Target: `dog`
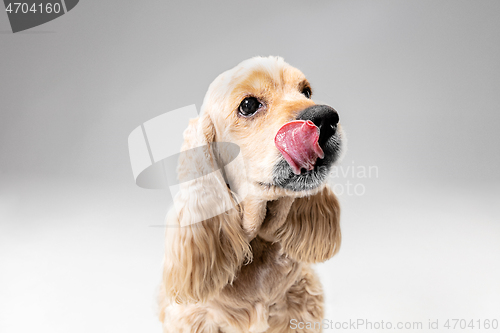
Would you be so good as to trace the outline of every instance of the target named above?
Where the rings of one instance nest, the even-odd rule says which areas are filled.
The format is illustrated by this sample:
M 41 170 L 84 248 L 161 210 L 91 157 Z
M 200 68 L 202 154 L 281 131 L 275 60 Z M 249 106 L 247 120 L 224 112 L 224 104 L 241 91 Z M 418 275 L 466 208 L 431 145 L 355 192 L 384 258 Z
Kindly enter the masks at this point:
M 181 187 L 166 218 L 168 227 L 166 231 L 166 247 L 161 287 L 159 316 L 165 333 L 246 333 L 321 332 L 320 325 L 299 330 L 293 329 L 291 323 L 321 322 L 324 312 L 324 303 L 321 285 L 310 264 L 326 261 L 338 252 L 341 241 L 339 202 L 326 182 L 332 165 L 341 158 L 346 142 L 336 110 L 329 106 L 316 104 L 312 99 L 311 86 L 301 71 L 289 65 L 280 57 L 254 57 L 219 75 L 210 86 L 205 96 L 199 117 L 191 120 L 185 132 L 177 169 Z

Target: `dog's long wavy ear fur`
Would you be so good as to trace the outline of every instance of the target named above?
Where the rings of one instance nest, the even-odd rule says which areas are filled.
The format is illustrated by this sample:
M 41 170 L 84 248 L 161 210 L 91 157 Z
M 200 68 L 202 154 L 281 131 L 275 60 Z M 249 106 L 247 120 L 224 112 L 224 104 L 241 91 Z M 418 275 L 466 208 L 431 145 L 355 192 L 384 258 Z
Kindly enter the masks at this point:
M 209 115 L 205 113 L 191 121 L 184 134 L 183 152 L 196 147 L 204 147 L 193 153 L 183 153 L 179 159 L 178 175 L 180 180 L 190 180 L 181 184 L 180 192 L 174 200 L 174 206 L 167 215 L 166 248 L 164 265 L 162 290 L 167 302 L 187 303 L 191 302 L 204 301 L 219 293 L 224 286 L 232 282 L 240 266 L 247 260 L 251 260 L 251 251 L 241 226 L 241 213 L 219 171 L 210 172 L 217 169 L 214 165 L 215 161 L 213 150 L 210 144 L 214 141 L 215 131 Z M 213 216 L 214 209 L 220 209 L 224 204 L 223 213 Z
M 315 195 L 295 199 L 290 209 L 289 213 L 285 222 L 276 232 L 276 237 L 283 247 L 283 252 L 297 261 L 312 263 L 322 262 L 330 258 L 338 252 L 341 243 L 340 218 L 340 207 L 337 199 L 332 190 L 327 185 L 322 191 Z

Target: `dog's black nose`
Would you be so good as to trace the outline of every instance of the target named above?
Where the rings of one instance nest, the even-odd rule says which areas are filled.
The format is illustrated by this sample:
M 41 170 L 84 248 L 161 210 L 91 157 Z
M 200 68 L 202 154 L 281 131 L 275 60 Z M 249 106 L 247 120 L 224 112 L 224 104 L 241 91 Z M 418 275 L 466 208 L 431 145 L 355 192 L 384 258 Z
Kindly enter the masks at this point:
M 331 107 L 326 105 L 314 105 L 303 110 L 298 114 L 297 120 L 309 120 L 313 122 L 320 130 L 320 134 L 318 142 L 321 147 L 334 135 L 337 129 L 337 125 L 339 121 L 339 117 L 337 111 Z

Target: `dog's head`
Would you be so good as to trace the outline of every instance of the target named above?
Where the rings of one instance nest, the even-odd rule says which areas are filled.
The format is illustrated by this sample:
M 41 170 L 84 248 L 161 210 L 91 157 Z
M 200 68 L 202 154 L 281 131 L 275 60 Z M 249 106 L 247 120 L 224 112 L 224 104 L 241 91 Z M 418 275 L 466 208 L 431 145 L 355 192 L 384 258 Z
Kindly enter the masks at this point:
M 286 63 L 279 57 L 255 57 L 241 63 L 234 68 L 218 76 L 210 86 L 202 107 L 202 117 L 209 118 L 213 123 L 215 141 L 235 143 L 240 147 L 245 165 L 245 175 L 238 175 L 245 178 L 254 191 L 260 192 L 265 196 L 301 196 L 316 193 L 325 182 L 333 163 L 341 156 L 344 138 L 337 111 L 330 106 L 316 104 L 312 98 L 312 87 L 302 72 Z

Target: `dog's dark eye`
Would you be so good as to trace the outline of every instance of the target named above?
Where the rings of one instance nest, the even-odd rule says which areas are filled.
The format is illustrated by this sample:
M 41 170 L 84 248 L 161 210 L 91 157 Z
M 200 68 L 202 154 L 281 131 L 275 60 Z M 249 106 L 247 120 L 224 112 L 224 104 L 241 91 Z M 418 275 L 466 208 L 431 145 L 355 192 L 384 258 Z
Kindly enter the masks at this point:
M 301 92 L 306 98 L 311 98 L 312 93 L 311 88 L 306 86 L 306 87 L 303 88 Z
M 254 97 L 246 97 L 241 103 L 239 107 L 239 113 L 244 116 L 250 116 L 252 115 L 262 107 L 262 104 Z

